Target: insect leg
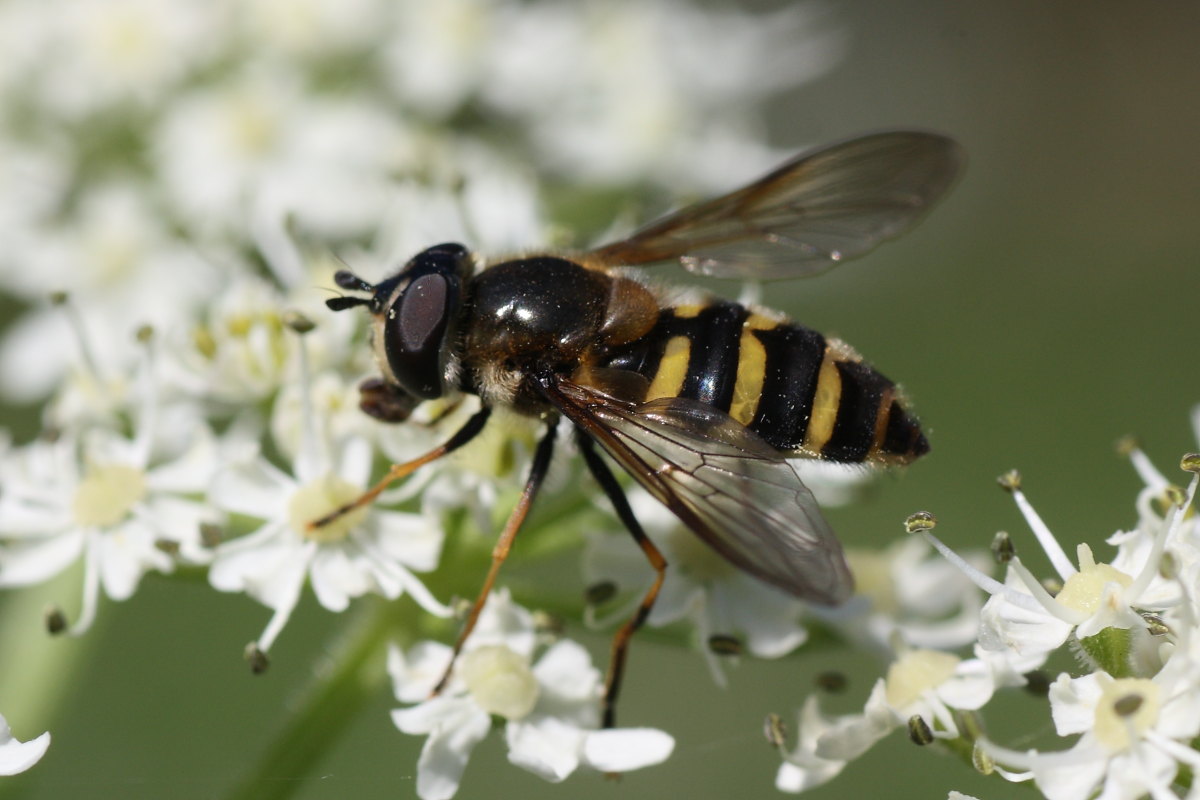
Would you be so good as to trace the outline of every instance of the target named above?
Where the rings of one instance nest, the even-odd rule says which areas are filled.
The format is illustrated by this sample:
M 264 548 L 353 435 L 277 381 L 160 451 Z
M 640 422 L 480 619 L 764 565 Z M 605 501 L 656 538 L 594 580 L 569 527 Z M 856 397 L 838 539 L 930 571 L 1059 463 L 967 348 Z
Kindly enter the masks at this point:
M 491 413 L 491 408 L 486 406 L 477 412 L 453 435 L 443 444 L 417 458 L 401 464 L 393 464 L 383 478 L 359 497 L 316 520 L 308 523 L 309 529 L 315 529 L 329 524 L 349 512 L 369 504 L 393 482 L 410 474 L 422 466 L 446 455 L 469 442 L 482 431 Z
M 523 491 L 493 548 L 491 565 L 482 587 L 465 621 L 454 646 L 450 662 L 431 695 L 438 695 L 448 682 L 459 654 L 475 626 L 492 588 L 501 566 L 507 557 L 517 533 L 523 523 L 546 476 L 553 452 L 558 419 L 553 419 L 548 424 L 547 430 L 537 446 Z
M 607 465 L 596 451 L 594 441 L 582 429 L 577 429 L 577 436 L 585 463 L 613 505 L 618 517 L 632 535 L 656 572 L 655 578 L 634 615 L 619 629 L 613 640 L 603 702 L 603 727 L 612 728 L 615 722 L 615 705 L 619 692 L 630 640 L 633 635 L 644 623 L 656 600 L 664 580 L 667 563 L 660 551 L 649 539 L 636 518 L 620 485 Z

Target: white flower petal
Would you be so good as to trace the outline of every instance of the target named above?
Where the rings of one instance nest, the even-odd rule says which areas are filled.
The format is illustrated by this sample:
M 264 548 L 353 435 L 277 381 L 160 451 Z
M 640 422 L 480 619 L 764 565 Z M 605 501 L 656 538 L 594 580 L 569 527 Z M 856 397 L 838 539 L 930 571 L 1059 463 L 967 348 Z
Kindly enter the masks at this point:
M 541 686 L 558 697 L 586 701 L 595 700 L 598 694 L 599 680 L 599 672 L 592 664 L 590 656 L 584 648 L 576 642 L 564 639 L 556 643 L 545 652 L 533 667 L 533 674 Z
M 215 474 L 218 465 L 216 441 L 211 432 L 206 426 L 198 430 L 190 447 L 177 459 L 149 469 L 146 474 L 146 485 L 150 490 L 177 493 L 200 492 L 207 488 Z
M 156 539 L 179 544 L 179 556 L 186 561 L 193 563 L 208 563 L 212 557 L 212 551 L 202 542 L 201 529 L 204 523 L 218 523 L 220 519 L 218 512 L 207 504 L 168 495 L 160 495 L 149 498 L 133 510 L 139 520 L 153 528 Z
M 469 647 L 479 647 L 487 645 L 500 644 L 526 657 L 531 656 L 536 640 L 532 614 L 512 601 L 509 591 L 504 587 L 492 592 L 467 645 Z
M 216 506 L 225 510 L 244 514 L 261 519 L 287 519 L 287 502 L 299 485 L 294 480 L 263 459 L 257 458 L 251 461 L 230 465 L 216 474 L 209 489 L 209 500 Z
M 209 571 L 209 582 L 217 589 L 223 591 L 243 591 L 271 608 L 294 605 L 307 573 L 308 564 L 316 547 L 315 543 L 291 542 L 281 523 L 270 523 L 254 534 L 220 547 Z
M 448 645 L 432 641 L 422 641 L 413 646 L 406 654 L 394 645 L 389 647 L 387 667 L 393 682 L 394 691 L 398 700 L 408 703 L 418 703 L 428 699 L 432 691 L 444 673 L 451 660 L 452 650 Z
M 668 569 L 662 588 L 647 620 L 647 624 L 653 627 L 660 627 L 672 624 L 688 617 L 702 600 L 698 600 L 697 595 L 704 591 L 693 582 L 685 579 L 675 571 Z M 647 573 L 642 580 L 631 585 L 636 585 L 638 598 L 649 587 L 652 576 Z
M 310 581 L 315 595 L 322 606 L 331 611 L 340 612 L 347 608 L 350 598 L 360 596 L 371 588 L 372 582 L 367 578 L 368 573 L 360 564 L 356 564 L 343 547 L 337 546 L 326 546 L 315 549 L 310 568 Z
M 425 742 L 418 762 L 417 793 L 424 800 L 449 800 L 456 792 L 471 752 L 476 745 L 485 738 L 490 728 L 490 717 L 485 713 L 477 710 L 473 713 L 457 716 L 432 732 Z
M 535 720 L 508 723 L 506 727 L 506 738 L 509 749 L 508 760 L 512 763 L 536 774 L 549 782 L 560 782 L 570 775 L 579 765 L 580 755 L 586 734 L 579 728 L 552 717 L 545 717 Z
M 735 632 L 741 634 L 750 653 L 761 658 L 779 658 L 793 651 L 807 640 L 807 630 L 798 622 L 804 606 L 798 601 L 747 576 L 737 575 L 725 584 L 713 587 L 714 603 L 724 607 Z
M 414 735 L 429 734 L 435 732 L 441 727 L 453 727 L 471 719 L 478 713 L 482 713 L 470 698 L 451 696 L 440 694 L 411 707 L 392 711 L 393 722 L 401 732 Z
M 339 462 L 338 474 L 341 478 L 355 486 L 366 487 L 370 479 L 373 456 L 373 447 L 367 439 L 357 436 L 349 438 L 342 450 Z
M 822 759 L 813 756 L 796 763 L 787 760 L 781 764 L 776 775 L 775 786 L 780 791 L 792 793 L 800 793 L 824 784 L 836 777 L 845 768 L 846 762 Z
M 799 715 L 798 740 L 795 750 L 787 755 L 776 776 L 776 787 L 782 791 L 798 793 L 823 784 L 840 774 L 847 762 L 842 760 L 822 758 L 816 755 L 815 751 L 822 736 L 830 729 L 832 722 L 821 713 L 817 697 L 811 694 L 806 700 Z
M 433 570 L 437 566 L 444 540 L 444 532 L 436 520 L 425 515 L 386 511 L 375 511 L 372 517 L 374 530 L 372 537 L 381 554 L 392 560 L 402 563 L 414 570 L 423 572 Z
M 1020 655 L 1046 654 L 1058 648 L 1065 642 L 1071 631 L 1071 624 L 1052 616 L 1047 612 L 1024 609 L 1008 601 L 1001 595 L 994 595 L 985 603 L 980 615 L 979 643 L 987 649 L 995 651 L 1010 650 Z M 1007 585 L 1012 586 L 1017 582 L 1010 580 Z
M 481 710 L 469 699 L 442 695 L 406 709 L 392 710 L 393 723 L 405 734 L 429 734 L 418 762 L 417 792 L 425 800 L 436 800 L 452 797 L 456 791 L 471 751 L 487 734 L 491 723 L 490 716 Z
M 0 530 L 6 538 L 30 538 L 57 533 L 74 525 L 74 520 L 68 504 L 62 503 L 58 497 L 27 497 L 19 495 L 31 487 L 19 485 L 16 481 L 5 481 L 5 492 L 0 498 Z M 70 494 L 71 488 L 53 488 L 65 495 Z
M 44 581 L 59 573 L 77 560 L 82 552 L 85 539 L 83 530 L 76 529 L 42 540 L 8 542 L 0 551 L 0 587 L 24 586 Z
M 100 464 L 119 464 L 143 470 L 148 462 L 145 454 L 141 453 L 134 442 L 110 430 L 99 428 L 89 430 L 83 437 L 84 450 L 89 458 Z
M 1035 783 L 1048 800 L 1083 800 L 1090 797 L 1095 787 L 1102 781 L 1108 765 L 1107 760 L 1102 756 L 1094 758 L 1057 759 L 1047 758 L 1036 761 L 1032 766 Z
M 1102 693 L 1096 674 L 1085 675 L 1073 680 L 1067 673 L 1061 673 L 1050 687 L 1048 697 L 1056 730 L 1061 737 L 1090 730 L 1095 723 L 1095 710 Z
M 593 768 L 606 773 L 620 773 L 661 763 L 672 754 L 675 740 L 668 734 L 660 730 L 648 728 L 625 728 L 593 731 L 585 739 L 583 754 L 584 761 Z
M 5 718 L 0 714 L 0 776 L 10 776 L 27 770 L 39 761 L 45 753 L 50 743 L 50 733 L 46 732 L 28 742 L 21 742 L 14 738 Z
M 992 697 L 995 687 L 992 672 L 982 660 L 971 659 L 960 663 L 956 669 L 953 677 L 936 687 L 935 692 L 940 699 L 952 708 L 966 710 L 975 710 L 983 707 Z
M 151 569 L 169 573 L 173 567 L 173 563 L 168 555 L 156 546 L 154 532 L 137 520 L 132 520 L 99 536 L 98 553 L 101 579 L 106 593 L 110 598 L 120 601 L 131 597 L 144 574 Z
M 882 678 L 876 682 L 862 715 L 849 715 L 837 718 L 820 737 L 814 753 L 819 757 L 827 760 L 849 761 L 855 759 L 893 730 L 898 724 L 886 701 L 886 684 Z

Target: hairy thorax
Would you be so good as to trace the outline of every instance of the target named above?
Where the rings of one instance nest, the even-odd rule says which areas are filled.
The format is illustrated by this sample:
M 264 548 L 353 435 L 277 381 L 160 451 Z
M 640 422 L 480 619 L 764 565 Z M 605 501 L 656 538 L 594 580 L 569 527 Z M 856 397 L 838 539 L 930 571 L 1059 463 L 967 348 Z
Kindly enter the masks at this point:
M 500 263 L 483 270 L 470 284 L 464 336 L 463 387 L 480 395 L 486 403 L 513 407 L 518 412 L 537 415 L 549 409 L 536 387 L 539 374 L 572 375 L 611 349 L 641 337 L 655 325 L 659 306 L 650 291 L 634 280 L 591 269 L 567 258 L 539 256 Z

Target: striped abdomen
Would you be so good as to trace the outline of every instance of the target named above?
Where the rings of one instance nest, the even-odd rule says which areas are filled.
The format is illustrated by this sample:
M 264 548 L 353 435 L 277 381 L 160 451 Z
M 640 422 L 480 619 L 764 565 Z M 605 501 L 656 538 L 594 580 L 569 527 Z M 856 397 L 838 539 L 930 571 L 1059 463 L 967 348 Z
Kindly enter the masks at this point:
M 603 365 L 635 371 L 651 382 L 645 400 L 676 396 L 690 398 L 718 408 L 760 435 L 777 449 L 839 462 L 878 461 L 904 464 L 930 449 L 915 419 L 906 411 L 895 384 L 865 363 L 848 347 L 809 328 L 764 316 L 733 302 L 714 300 L 700 305 L 682 305 L 662 310 L 656 325 L 647 335 L 610 356 Z

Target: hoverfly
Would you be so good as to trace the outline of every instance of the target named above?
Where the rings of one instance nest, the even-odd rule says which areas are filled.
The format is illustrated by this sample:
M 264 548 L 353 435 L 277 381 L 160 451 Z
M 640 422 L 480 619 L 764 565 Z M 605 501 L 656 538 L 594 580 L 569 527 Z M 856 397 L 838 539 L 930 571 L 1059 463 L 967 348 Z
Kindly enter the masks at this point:
M 362 385 L 362 409 L 382 420 L 399 423 L 422 401 L 463 392 L 479 396 L 482 408 L 445 443 L 414 461 L 392 466 L 385 478 L 355 502 L 312 524 L 318 526 L 373 499 L 390 483 L 466 444 L 483 429 L 494 407 L 506 407 L 546 422 L 523 492 L 494 547 L 492 565 L 455 645 L 455 656 L 469 636 L 504 560 L 547 474 L 560 417 L 572 422 L 585 463 L 656 572 L 638 610 L 614 637 L 604 700 L 604 725 L 611 726 L 629 639 L 647 617 L 665 577 L 666 561 L 637 521 L 601 450 L 730 564 L 800 599 L 837 605 L 851 596 L 852 582 L 840 545 L 788 459 L 798 457 L 881 466 L 908 463 L 930 448 L 895 384 L 867 364 L 848 346 L 771 312 L 712 297 L 676 305 L 621 268 L 674 262 L 697 274 L 733 279 L 772 279 L 812 275 L 860 254 L 912 227 L 953 182 L 965 159 L 956 142 L 925 132 L 899 131 L 863 136 L 801 155 L 745 188 L 673 213 L 624 239 L 580 254 L 537 253 L 488 262 L 458 244 L 439 244 L 416 255 L 394 275 L 374 285 L 344 270 L 334 276 L 338 287 L 369 294 L 328 299 L 332 311 L 364 305 L 373 317 L 372 343 L 382 375 Z

